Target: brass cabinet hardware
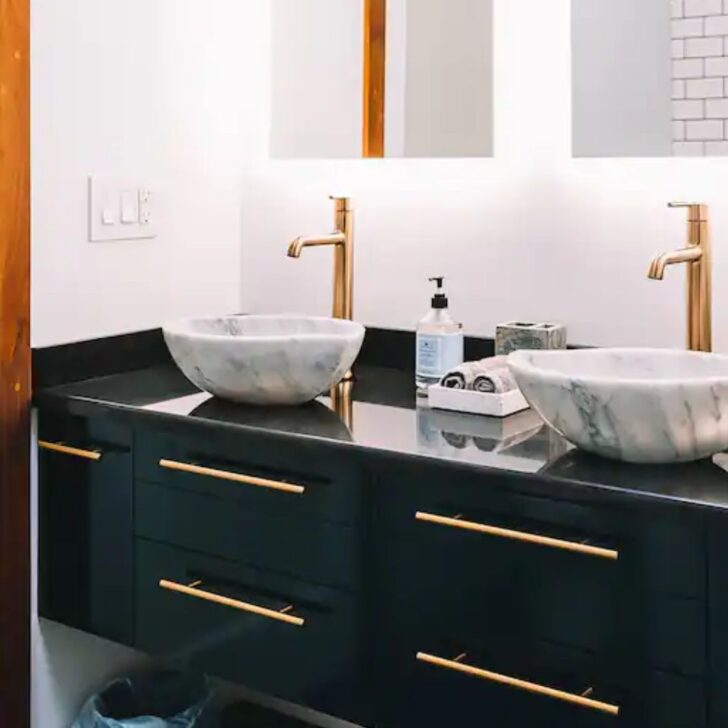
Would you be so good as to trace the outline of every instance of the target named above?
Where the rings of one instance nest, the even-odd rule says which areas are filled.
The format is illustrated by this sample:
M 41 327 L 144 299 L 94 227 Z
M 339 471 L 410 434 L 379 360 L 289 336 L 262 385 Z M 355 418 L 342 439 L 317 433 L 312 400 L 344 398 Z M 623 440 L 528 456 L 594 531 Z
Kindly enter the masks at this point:
M 458 672 L 485 680 L 512 687 L 532 693 L 541 695 L 618 717 L 620 711 L 620 706 L 596 700 L 590 697 L 571 693 L 479 668 L 460 662 L 445 659 L 419 651 L 417 655 L 417 660 L 442 668 Z
M 298 485 L 226 471 L 164 459 L 160 459 L 159 463 L 160 467 L 170 470 L 230 481 L 236 483 L 270 489 L 293 494 L 301 495 L 305 493 L 305 487 Z
M 102 452 L 82 449 L 66 445 L 62 443 L 56 443 L 45 441 L 38 441 L 39 448 L 45 450 L 63 454 L 79 458 L 97 462 L 102 459 Z
M 212 593 L 198 588 L 203 582 L 197 581 L 190 586 L 162 579 L 159 583 L 159 588 L 241 611 L 247 612 L 273 620 L 300 627 L 305 625 L 305 620 L 289 613 L 293 608 L 291 604 L 281 611 L 276 611 L 238 600 Z
M 615 550 L 523 532 L 462 520 L 458 517 L 445 517 L 429 513 L 419 512 L 415 515 L 418 521 L 464 530 L 480 533 L 501 538 L 523 542 L 543 547 L 553 548 L 610 560 L 619 560 L 619 552 Z

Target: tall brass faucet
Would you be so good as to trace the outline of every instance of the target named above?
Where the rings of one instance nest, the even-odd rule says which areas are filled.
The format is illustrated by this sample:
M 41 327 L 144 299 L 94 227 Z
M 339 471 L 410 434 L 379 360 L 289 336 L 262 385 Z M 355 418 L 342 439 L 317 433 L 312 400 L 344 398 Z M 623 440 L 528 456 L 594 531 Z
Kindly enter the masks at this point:
M 321 236 L 299 237 L 290 244 L 288 251 L 288 257 L 299 258 L 305 247 L 334 246 L 334 276 L 333 299 L 333 318 L 352 320 L 353 314 L 353 258 L 354 236 L 354 215 L 349 198 L 341 197 L 331 197 L 335 204 L 335 229 L 333 233 Z
M 669 203 L 670 208 L 688 208 L 688 226 L 687 247 L 658 256 L 651 263 L 648 275 L 652 280 L 663 280 L 667 266 L 685 263 L 687 267 L 687 345 L 690 350 L 708 352 L 712 351 L 712 261 L 709 225 L 709 209 L 707 205 L 696 203 Z

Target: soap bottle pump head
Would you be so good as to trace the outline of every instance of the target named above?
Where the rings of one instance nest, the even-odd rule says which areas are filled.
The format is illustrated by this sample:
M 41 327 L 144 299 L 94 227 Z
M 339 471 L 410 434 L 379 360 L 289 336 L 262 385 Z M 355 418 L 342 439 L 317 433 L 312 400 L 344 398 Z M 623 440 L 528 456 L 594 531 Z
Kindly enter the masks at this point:
M 431 304 L 433 309 L 447 309 L 449 305 L 449 302 L 447 297 L 443 291 L 443 287 L 444 277 L 433 277 L 428 280 L 437 284 L 437 293 L 433 296 Z

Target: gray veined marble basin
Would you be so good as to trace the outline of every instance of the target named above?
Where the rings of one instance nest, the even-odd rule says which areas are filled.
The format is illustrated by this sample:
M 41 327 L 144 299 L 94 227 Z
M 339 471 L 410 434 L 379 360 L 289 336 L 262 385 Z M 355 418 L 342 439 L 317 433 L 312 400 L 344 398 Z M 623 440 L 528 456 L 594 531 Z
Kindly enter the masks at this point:
M 296 316 L 230 316 L 226 317 L 189 319 L 164 326 L 164 336 L 168 347 L 179 368 L 197 387 L 218 397 L 240 403 L 263 405 L 300 405 L 312 400 L 339 382 L 354 363 L 362 346 L 365 330 L 361 324 L 345 320 Z
M 637 463 L 672 463 L 693 461 L 709 457 L 728 448 L 728 356 L 681 351 L 649 349 L 595 349 L 576 351 L 519 351 L 509 356 L 509 364 L 526 399 L 548 424 L 573 443 L 583 449 L 609 458 Z

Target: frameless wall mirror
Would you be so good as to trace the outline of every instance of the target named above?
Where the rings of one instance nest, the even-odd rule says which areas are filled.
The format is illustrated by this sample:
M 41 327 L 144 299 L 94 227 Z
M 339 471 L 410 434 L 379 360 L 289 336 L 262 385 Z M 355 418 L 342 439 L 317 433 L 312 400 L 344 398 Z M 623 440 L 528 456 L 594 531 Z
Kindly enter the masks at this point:
M 271 156 L 279 158 L 436 157 L 491 157 L 493 142 L 493 0 L 272 0 L 272 89 Z
M 722 0 L 572 0 L 573 72 L 573 144 L 575 156 L 603 157 L 707 156 L 728 154 L 728 16 Z

